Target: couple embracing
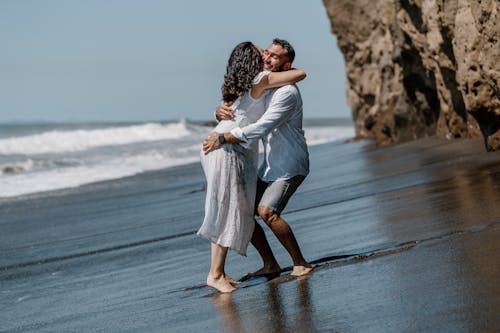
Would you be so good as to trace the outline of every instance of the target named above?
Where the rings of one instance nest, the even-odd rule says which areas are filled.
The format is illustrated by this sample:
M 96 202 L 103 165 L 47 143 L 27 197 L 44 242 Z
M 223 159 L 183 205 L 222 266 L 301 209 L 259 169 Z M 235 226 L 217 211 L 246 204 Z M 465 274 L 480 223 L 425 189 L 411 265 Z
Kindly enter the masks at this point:
M 263 259 L 263 268 L 249 275 L 262 275 L 280 272 L 280 267 L 274 256 L 262 228 L 253 218 L 256 213 L 260 216 L 289 253 L 293 261 L 293 276 L 307 275 L 313 269 L 305 260 L 295 237 L 288 223 L 280 216 L 288 201 L 309 172 L 309 156 L 302 126 L 302 102 L 300 93 L 295 83 L 305 78 L 306 74 L 301 70 L 291 68 L 296 52 L 286 40 L 274 39 L 269 47 L 265 50 L 250 42 L 239 43 L 233 50 L 229 58 L 222 88 L 222 104 L 216 110 L 216 118 L 221 121 L 203 143 L 202 165 L 207 181 L 207 189 L 204 221 L 197 234 L 211 242 L 211 264 L 206 284 L 222 292 L 233 292 L 237 283 L 226 275 L 224 269 L 228 248 L 246 256 L 246 249 L 250 241 Z M 261 138 L 265 150 L 263 162 L 258 169 L 258 142 Z

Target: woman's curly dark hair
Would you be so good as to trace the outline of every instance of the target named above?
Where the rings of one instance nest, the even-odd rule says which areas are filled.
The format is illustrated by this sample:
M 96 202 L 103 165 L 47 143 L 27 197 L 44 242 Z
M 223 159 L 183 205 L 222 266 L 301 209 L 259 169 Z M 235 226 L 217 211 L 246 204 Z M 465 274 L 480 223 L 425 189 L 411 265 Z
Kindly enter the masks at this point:
M 235 101 L 238 97 L 242 95 L 251 88 L 254 77 L 263 70 L 263 60 L 261 55 L 257 48 L 252 43 L 247 41 L 239 44 L 234 48 L 230 56 L 226 69 L 226 73 L 224 77 L 224 81 L 222 87 L 222 95 L 223 101 L 228 102 Z

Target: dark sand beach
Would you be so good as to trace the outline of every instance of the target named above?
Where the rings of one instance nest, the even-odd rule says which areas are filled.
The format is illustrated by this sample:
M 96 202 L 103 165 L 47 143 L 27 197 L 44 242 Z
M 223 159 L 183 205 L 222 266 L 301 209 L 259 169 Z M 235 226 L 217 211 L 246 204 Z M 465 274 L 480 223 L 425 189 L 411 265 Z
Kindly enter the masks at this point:
M 311 147 L 311 173 L 289 204 L 284 215 L 293 228 L 305 255 L 315 266 L 314 274 L 300 278 L 289 277 L 291 261 L 276 239 L 268 232 L 268 237 L 283 269 L 282 275 L 271 279 L 256 278 L 245 281 L 233 294 L 218 294 L 203 284 L 209 267 L 209 243 L 194 235 L 203 218 L 204 196 L 204 177 L 199 163 L 50 193 L 0 200 L 0 332 L 499 332 L 500 326 L 500 153 L 485 153 L 482 139 L 447 141 L 431 138 L 387 148 L 374 148 L 371 142 L 333 143 Z M 230 253 L 226 270 L 234 279 L 261 266 L 256 250 L 250 247 L 247 258 Z

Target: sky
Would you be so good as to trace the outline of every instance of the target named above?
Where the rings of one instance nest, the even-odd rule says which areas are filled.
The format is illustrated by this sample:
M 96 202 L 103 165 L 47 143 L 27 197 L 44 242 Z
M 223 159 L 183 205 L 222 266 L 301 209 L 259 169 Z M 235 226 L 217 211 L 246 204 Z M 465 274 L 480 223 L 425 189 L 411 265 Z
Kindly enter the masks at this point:
M 228 57 L 233 47 L 240 42 L 250 40 L 265 48 L 275 36 L 288 40 L 296 50 L 294 66 L 305 70 L 309 76 L 299 84 L 303 96 L 305 118 L 350 118 L 351 114 L 346 102 L 344 62 L 321 0 L 254 0 L 250 1 L 230 0 L 200 1 L 172 0 L 0 0 L 0 123 L 34 121 L 69 122 L 167 121 L 185 118 L 191 120 L 210 120 L 221 98 L 220 89 Z

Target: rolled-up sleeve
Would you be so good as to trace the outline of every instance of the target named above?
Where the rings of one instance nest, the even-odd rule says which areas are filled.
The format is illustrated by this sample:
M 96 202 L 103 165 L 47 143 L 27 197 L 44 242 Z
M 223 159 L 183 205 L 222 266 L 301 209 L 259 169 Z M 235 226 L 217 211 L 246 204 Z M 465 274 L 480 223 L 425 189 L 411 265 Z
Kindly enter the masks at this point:
M 284 87 L 275 92 L 272 97 L 268 108 L 262 117 L 256 122 L 242 128 L 236 127 L 230 133 L 243 142 L 239 144 L 246 148 L 247 148 L 254 142 L 266 136 L 275 128 L 284 122 L 290 115 L 290 111 L 294 109 L 297 102 L 297 98 L 294 93 L 290 93 L 290 89 L 284 89 Z M 285 87 L 289 88 L 290 86 Z

